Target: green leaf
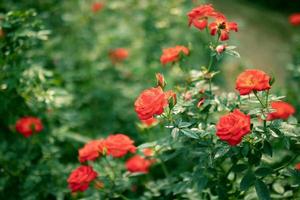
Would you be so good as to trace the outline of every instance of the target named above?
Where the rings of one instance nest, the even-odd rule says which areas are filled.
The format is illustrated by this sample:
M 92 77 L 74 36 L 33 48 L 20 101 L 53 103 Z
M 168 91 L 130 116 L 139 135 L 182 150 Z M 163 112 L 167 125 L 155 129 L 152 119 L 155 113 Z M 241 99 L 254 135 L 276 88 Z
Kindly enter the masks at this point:
M 263 152 L 269 156 L 272 157 L 272 153 L 273 153 L 271 144 L 267 141 L 265 141 L 264 144 L 263 148 Z
M 181 129 L 181 131 L 185 136 L 195 139 L 199 139 L 199 137 L 196 132 L 193 131 L 189 129 Z
M 171 134 L 171 135 L 174 139 L 177 138 L 179 131 L 179 129 L 177 128 L 173 128 Z
M 205 176 L 201 176 L 198 181 L 197 187 L 197 191 L 199 192 L 203 190 L 206 186 L 208 182 L 208 178 Z
M 254 173 L 253 175 L 252 171 L 248 171 L 242 179 L 240 183 L 240 189 L 244 191 L 248 190 L 250 186 L 252 186 L 254 184 L 255 178 Z
M 233 166 L 232 170 L 234 171 L 232 172 L 241 172 L 247 169 L 249 167 L 245 164 L 238 164 L 234 166 Z
M 260 167 L 262 168 L 258 168 L 255 172 L 255 175 L 265 177 L 263 176 L 267 176 L 267 175 L 272 173 L 273 169 L 272 171 L 272 168 L 266 167 Z
M 248 155 L 250 148 L 248 143 L 245 143 L 245 144 L 242 149 L 241 152 L 244 157 L 246 157 Z
M 257 195 L 259 199 L 260 200 L 271 200 L 269 191 L 267 185 L 262 181 L 258 179 L 255 182 L 255 188 Z
M 227 145 L 225 146 L 223 146 L 219 148 L 215 154 L 214 158 L 216 159 L 217 158 L 222 157 L 226 154 L 227 154 L 230 149 L 231 148 Z

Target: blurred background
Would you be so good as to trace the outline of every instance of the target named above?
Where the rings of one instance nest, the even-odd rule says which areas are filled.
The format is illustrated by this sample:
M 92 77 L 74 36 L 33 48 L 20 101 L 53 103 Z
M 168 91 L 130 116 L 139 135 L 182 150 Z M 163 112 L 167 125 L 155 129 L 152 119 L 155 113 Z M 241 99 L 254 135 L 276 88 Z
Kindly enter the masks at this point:
M 68 1 L 52 0 L 5 0 L 0 3 L 0 42 L 1 54 L 0 67 L 1 71 L 0 80 L 0 126 L 1 130 L 0 159 L 0 199 L 26 199 L 60 199 L 69 198 L 66 180 L 68 174 L 77 163 L 77 150 L 90 139 L 103 137 L 112 133 L 125 133 L 134 138 L 137 144 L 158 138 L 164 134 L 160 126 L 148 130 L 139 122 L 133 108 L 134 100 L 143 89 L 155 85 L 155 72 L 164 73 L 170 89 L 180 82 L 180 69 L 169 66 L 163 67 L 159 60 L 163 48 L 179 45 L 189 46 L 192 50 L 191 56 L 185 64 L 188 69 L 198 69 L 208 62 L 207 36 L 193 28 L 188 28 L 186 13 L 201 3 L 211 3 L 231 20 L 239 24 L 239 31 L 232 34 L 228 44 L 236 46 L 241 58 L 230 57 L 224 59 L 220 65 L 214 67 L 222 72 L 218 80 L 218 85 L 225 91 L 235 92 L 234 82 L 237 75 L 245 68 L 253 68 L 262 69 L 277 78 L 273 89 L 275 93 L 287 96 L 288 101 L 299 111 L 300 61 L 300 52 L 299 27 L 292 26 L 289 22 L 289 15 L 300 11 L 300 2 L 295 0 L 228 0 L 224 1 L 176 0 L 116 0 L 112 1 L 72 0 Z M 44 132 L 27 141 L 14 130 L 14 123 L 18 118 L 29 115 L 37 116 L 42 119 L 46 127 Z M 23 152 L 30 152 L 31 157 L 23 156 Z

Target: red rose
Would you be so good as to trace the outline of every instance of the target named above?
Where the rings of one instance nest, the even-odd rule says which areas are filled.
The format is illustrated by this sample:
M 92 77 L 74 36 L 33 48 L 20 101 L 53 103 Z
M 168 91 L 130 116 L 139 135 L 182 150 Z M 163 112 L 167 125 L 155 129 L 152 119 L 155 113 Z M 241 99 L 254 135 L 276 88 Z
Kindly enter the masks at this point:
M 176 47 L 167 48 L 163 49 L 163 53 L 160 58 L 160 62 L 164 65 L 170 62 L 174 62 L 178 61 L 180 57 L 180 53 L 182 52 L 183 54 L 188 55 L 189 53 L 189 49 L 187 47 L 183 46 L 174 46 Z
M 252 69 L 248 69 L 250 70 L 246 70 L 239 75 L 236 81 L 236 89 L 239 91 L 240 95 L 246 95 L 252 92 L 253 91 L 258 91 L 269 90 L 271 87 L 269 83 L 271 78 L 264 72 L 260 70 Z
M 111 60 L 113 63 L 120 62 L 121 62 L 127 59 L 129 55 L 129 53 L 127 49 L 123 48 L 118 48 L 116 49 L 115 49 L 109 52 L 109 56 Z
M 295 165 L 295 169 L 300 171 L 300 163 L 299 163 Z
M 97 176 L 97 172 L 94 171 L 92 167 L 88 166 L 80 166 L 71 173 L 67 181 L 72 192 L 81 191 L 81 192 L 85 191 L 89 187 L 89 183 L 94 180 Z
M 147 127 L 149 127 L 157 124 L 158 122 L 159 121 L 155 118 L 153 117 L 151 118 L 150 118 L 146 120 L 142 120 L 142 123 Z
M 150 157 L 154 155 L 154 152 L 152 148 L 146 148 L 142 150 L 144 155 L 148 157 Z
M 134 104 L 135 108 L 135 110 L 140 120 L 147 120 L 151 118 L 155 115 L 159 115 L 163 113 L 164 109 L 168 104 L 168 102 L 165 94 L 161 87 L 156 87 L 158 88 L 151 88 L 143 91 L 140 95 L 136 100 Z
M 93 140 L 84 145 L 84 147 L 80 149 L 79 150 L 79 161 L 81 162 L 85 162 L 89 160 L 92 161 L 94 160 L 102 154 L 104 153 L 105 149 L 105 141 L 101 139 L 99 140 Z
M 148 173 L 150 167 L 152 163 L 151 161 L 144 158 L 138 155 L 136 155 L 134 156 L 128 160 L 127 160 L 125 165 L 126 165 L 127 170 L 134 173 L 135 172 L 144 173 Z
M 233 112 L 221 117 L 217 125 L 216 126 L 217 131 L 216 133 L 219 138 L 229 143 L 229 145 L 234 146 L 240 143 L 244 135 L 248 134 L 251 131 L 250 126 L 250 116 L 243 113 L 237 109 L 236 108 Z
M 43 126 L 41 120 L 37 118 L 33 117 L 24 117 L 20 119 L 16 122 L 16 123 L 15 127 L 17 131 L 26 137 L 26 138 L 30 136 L 34 133 L 37 133 L 42 131 L 43 130 Z
M 300 13 L 295 13 L 289 16 L 289 20 L 290 24 L 292 24 L 294 26 L 299 26 L 300 24 Z
M 100 2 L 96 2 L 92 4 L 91 10 L 95 13 L 99 11 L 103 8 L 104 4 Z
M 108 136 L 105 142 L 106 151 L 107 155 L 110 155 L 116 158 L 122 157 L 129 152 L 131 153 L 135 153 L 136 152 L 136 148 L 134 145 L 134 141 L 132 140 L 127 136 L 123 134 L 114 134 L 116 135 L 112 135 Z
M 271 108 L 275 110 L 274 112 L 268 114 L 267 120 L 282 119 L 287 119 L 292 115 L 295 113 L 295 108 L 291 105 L 285 102 L 279 101 L 275 102 L 272 102 L 271 104 Z
M 199 108 L 204 104 L 205 100 L 205 98 L 201 98 L 197 104 L 198 109 Z
M 238 30 L 237 23 L 233 22 L 227 22 L 226 18 L 223 16 L 221 15 L 216 18 L 215 22 L 212 22 L 209 26 L 210 31 L 211 35 L 215 35 L 218 33 L 220 33 L 220 40 L 223 41 L 228 40 L 229 38 L 229 33 L 230 31 L 234 31 L 237 32 Z
M 194 26 L 199 29 L 202 30 L 206 28 L 208 23 L 208 18 L 210 17 L 214 17 L 221 14 L 215 11 L 211 4 L 204 4 L 206 5 L 202 5 L 191 10 L 188 14 L 189 22 L 189 26 L 193 25 Z

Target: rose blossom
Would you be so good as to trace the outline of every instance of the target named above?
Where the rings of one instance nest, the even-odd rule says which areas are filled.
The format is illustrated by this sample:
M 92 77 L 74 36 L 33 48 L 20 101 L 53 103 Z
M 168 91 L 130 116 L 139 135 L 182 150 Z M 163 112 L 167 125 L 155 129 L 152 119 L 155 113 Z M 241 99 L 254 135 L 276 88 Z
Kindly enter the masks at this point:
M 295 165 L 295 169 L 299 171 L 300 171 L 300 163 L 299 163 Z
M 106 151 L 107 155 L 110 155 L 116 158 L 122 157 L 128 153 L 128 152 L 133 153 L 137 152 L 136 151 L 136 147 L 134 145 L 134 141 L 130 139 L 127 135 L 122 134 L 118 133 L 120 134 L 116 134 L 108 136 L 105 142 Z
M 215 49 L 218 54 L 220 54 L 224 52 L 226 48 L 226 45 L 218 45 Z
M 151 118 L 155 115 L 159 115 L 163 113 L 164 109 L 168 104 L 168 102 L 165 94 L 161 87 L 156 87 L 158 88 L 152 88 L 144 90 L 139 96 L 136 100 L 134 104 L 135 108 L 135 110 L 140 120 L 147 120 Z
M 41 120 L 39 118 L 33 117 L 24 117 L 20 119 L 16 122 L 16 123 L 15 127 L 17 131 L 27 138 L 28 137 L 32 135 L 34 133 L 38 133 L 42 131 L 43 130 L 43 126 Z
M 98 139 L 100 140 L 93 140 L 84 145 L 84 147 L 80 149 L 79 150 L 79 161 L 81 162 L 92 161 L 94 160 L 102 154 L 104 153 L 105 149 L 105 141 L 102 139 Z
M 94 180 L 97 176 L 97 172 L 94 171 L 92 167 L 88 166 L 81 166 L 79 167 L 73 171 L 72 172 L 67 180 L 67 181 L 72 192 L 80 191 L 82 192 L 88 189 L 90 182 Z
M 163 49 L 163 52 L 160 58 L 160 62 L 164 65 L 170 62 L 174 62 L 178 61 L 180 57 L 180 53 L 187 55 L 189 54 L 189 49 L 187 47 L 183 46 L 174 46 L 176 47 L 167 48 Z
M 148 173 L 150 167 L 152 163 L 151 161 L 144 158 L 139 155 L 136 155 L 127 160 L 125 165 L 128 171 L 135 173 L 134 172 L 144 173 Z
M 285 102 L 280 101 L 276 101 L 271 103 L 271 108 L 275 110 L 274 112 L 268 114 L 267 120 L 282 119 L 287 119 L 292 115 L 295 113 L 295 108 L 291 105 Z
M 240 95 L 246 95 L 252 92 L 253 91 L 258 91 L 269 90 L 271 87 L 269 83 L 271 78 L 264 72 L 260 70 L 252 69 L 248 69 L 243 72 L 237 77 L 236 84 L 236 89 L 239 91 Z
M 109 56 L 111 60 L 113 63 L 120 62 L 121 62 L 127 59 L 129 55 L 129 53 L 127 49 L 123 48 L 117 48 L 113 50 L 112 49 L 109 53 Z
M 210 32 L 213 36 L 217 34 L 218 33 L 220 33 L 220 40 L 223 41 L 228 40 L 229 38 L 229 33 L 230 31 L 234 31 L 237 32 L 238 30 L 238 28 L 237 23 L 233 22 L 228 22 L 224 16 L 218 16 L 215 21 L 215 22 L 210 23 L 209 26 Z
M 103 3 L 99 2 L 96 2 L 92 4 L 91 10 L 95 13 L 100 11 L 103 7 L 104 6 Z
M 221 140 L 226 141 L 229 145 L 234 146 L 238 144 L 242 141 L 243 136 L 247 134 L 251 131 L 250 126 L 251 125 L 250 120 L 250 116 L 243 113 L 240 110 L 236 109 L 233 112 L 221 117 L 219 121 L 216 126 L 217 131 L 216 134 Z
M 290 24 L 292 24 L 294 26 L 299 26 L 300 24 L 300 13 L 295 13 L 289 16 L 289 20 Z

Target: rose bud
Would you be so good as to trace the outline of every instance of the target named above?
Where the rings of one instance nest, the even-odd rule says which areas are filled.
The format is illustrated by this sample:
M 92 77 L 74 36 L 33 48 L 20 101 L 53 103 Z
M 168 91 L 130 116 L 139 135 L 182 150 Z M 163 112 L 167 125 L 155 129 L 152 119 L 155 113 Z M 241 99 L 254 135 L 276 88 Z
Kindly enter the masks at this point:
M 184 95 L 184 100 L 187 101 L 191 100 L 192 98 L 192 94 L 190 92 L 186 92 Z
M 197 104 L 197 107 L 200 108 L 203 104 L 205 101 L 204 97 L 203 99 L 202 97 Z
M 218 45 L 215 49 L 218 54 L 219 54 L 223 53 L 226 49 L 226 45 Z
M 166 84 L 164 77 L 161 73 L 156 73 L 156 76 L 157 86 L 161 86 L 159 87 L 163 88 L 167 85 Z

